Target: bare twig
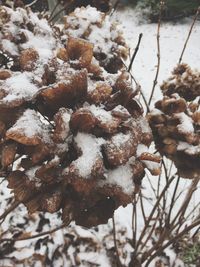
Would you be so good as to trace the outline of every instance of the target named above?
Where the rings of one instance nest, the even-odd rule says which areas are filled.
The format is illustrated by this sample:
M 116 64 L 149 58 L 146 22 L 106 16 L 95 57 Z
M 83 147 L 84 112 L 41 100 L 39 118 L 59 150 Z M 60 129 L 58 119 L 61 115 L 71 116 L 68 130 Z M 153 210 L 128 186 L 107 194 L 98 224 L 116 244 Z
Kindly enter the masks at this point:
M 182 51 L 181 55 L 179 59 L 179 64 L 181 63 L 183 56 L 187 46 L 189 40 L 193 29 L 196 21 L 198 17 L 198 16 L 200 13 L 200 5 L 197 10 L 196 15 L 195 15 L 191 26 L 186 40 Z
M 58 0 L 57 1 L 50 14 L 49 19 L 51 19 L 54 14 L 60 3 L 60 1 Z
M 165 194 L 166 191 L 169 187 L 172 182 L 175 178 L 175 176 L 173 176 L 169 179 L 168 184 L 165 185 L 165 186 L 160 194 L 160 195 L 155 204 L 153 207 L 153 208 L 147 220 L 147 222 L 143 229 L 139 238 L 137 242 L 136 249 L 135 248 L 136 252 L 139 246 L 140 246 L 141 242 L 143 239 L 149 226 L 150 221 L 151 221 L 154 214 L 157 209 L 158 206 L 161 200 Z
M 158 78 L 160 69 L 160 63 L 161 59 L 160 52 L 160 33 L 161 23 L 162 13 L 164 5 L 164 1 L 161 0 L 160 2 L 160 6 L 159 17 L 157 29 L 157 65 L 155 78 L 153 83 L 153 87 L 152 88 L 151 93 L 148 104 L 150 105 L 154 94 L 155 88 L 158 82 Z
M 10 207 L 6 209 L 4 213 L 0 216 L 0 222 L 1 220 L 0 225 L 1 225 L 5 219 L 7 215 L 15 209 L 21 202 L 19 201 L 14 201 L 14 202 Z
M 63 5 L 63 8 L 62 8 L 55 14 L 49 19 L 49 22 L 52 22 L 56 20 L 56 18 L 59 18 L 59 15 L 68 8 L 70 7 L 70 5 L 75 1 L 73 0 L 72 0 L 68 2 Z
M 172 238 L 166 243 L 162 246 L 159 247 L 155 252 L 156 253 L 151 254 L 150 258 L 148 260 L 145 265 L 145 267 L 148 267 L 152 260 L 168 247 L 176 241 L 182 237 L 187 233 L 193 229 L 200 225 L 200 219 L 199 219 L 195 221 L 190 225 L 184 228 L 184 230 L 177 235 Z M 145 260 L 143 262 L 147 260 L 145 258 Z
M 146 239 L 143 243 L 141 243 L 140 251 L 142 251 L 144 247 L 145 247 L 147 243 L 150 239 L 151 238 L 154 231 L 156 227 L 157 223 L 159 219 L 159 214 L 158 214 L 152 227 L 151 228 L 151 229 Z
M 142 37 L 143 37 L 143 35 L 141 32 L 139 35 L 138 42 L 133 54 L 128 68 L 128 72 L 130 72 L 132 68 L 133 63 L 139 49 Z
M 37 3 L 38 0 L 35 0 L 29 4 L 25 5 L 26 7 L 30 7 L 36 3 Z
M 113 228 L 113 235 L 115 250 L 117 258 L 117 267 L 121 267 L 122 266 L 121 263 L 118 249 L 116 235 L 116 230 L 115 221 L 114 214 L 112 218 Z
M 196 189 L 199 182 L 199 178 L 196 178 L 192 183 L 189 189 L 185 199 L 183 203 L 180 208 L 175 217 L 171 223 L 171 225 L 175 225 L 174 224 L 179 217 L 179 221 L 180 220 L 182 216 L 183 217 L 189 204 L 193 194 Z
M 52 230 L 47 231 L 31 236 L 22 237 L 20 238 L 21 237 L 14 239 L 16 238 L 12 239 L 11 237 L 11 239 L 7 238 L 3 239 L 0 239 L 0 242 L 13 241 L 15 242 L 27 240 L 38 238 L 42 236 L 49 235 L 65 227 L 67 225 L 64 223 L 57 227 L 52 229 Z
M 116 0 L 112 8 L 111 7 L 110 16 L 111 16 L 115 13 L 118 7 L 118 5 L 119 5 L 121 0 Z
M 135 83 L 138 91 L 139 91 L 142 97 L 146 107 L 148 113 L 149 111 L 150 113 L 150 109 L 146 98 L 140 84 L 137 82 L 135 78 L 131 72 L 130 70 L 129 73 L 131 76 L 131 77 Z M 123 64 L 127 71 L 128 71 L 128 68 L 124 62 L 123 63 Z
M 133 240 L 133 248 L 135 248 L 137 237 L 137 204 L 139 199 L 139 195 L 137 199 L 136 198 L 136 194 L 134 197 L 134 200 L 132 204 L 133 208 L 132 217 L 132 224 Z
M 174 240 L 171 244 L 174 242 L 179 234 L 178 233 L 180 229 L 184 222 L 184 215 L 188 206 L 194 191 L 196 188 L 199 181 L 199 178 L 196 178 L 192 183 L 191 187 L 189 189 L 185 199 L 184 199 L 183 203 L 180 208 L 175 217 L 171 223 L 169 223 L 169 220 L 166 220 L 165 222 L 165 226 L 163 227 L 163 231 L 158 240 L 149 251 L 144 254 L 141 261 L 144 262 L 147 260 L 149 260 L 147 262 L 148 264 L 155 258 L 151 255 L 155 255 L 156 258 L 157 254 L 157 252 L 163 245 L 165 240 L 169 238 L 170 233 L 172 233 L 178 225 L 178 230 L 174 236 L 169 239 L 171 240 L 169 241 Z M 175 223 L 177 219 L 179 219 L 177 223 L 175 225 Z M 146 263 L 145 267 L 149 266 L 147 264 Z M 175 188 L 175 193 L 177 190 L 175 186 Z M 169 219 L 169 214 L 167 218 L 168 219 Z M 161 250 L 162 251 L 165 249 Z
M 174 190 L 170 205 L 169 209 L 168 218 L 167 216 L 166 226 L 170 227 L 169 226 L 171 217 L 172 209 L 174 205 L 175 201 L 175 197 L 177 193 L 178 188 L 180 181 L 180 177 L 179 175 L 174 189 Z
M 143 218 L 144 222 L 145 225 L 147 222 L 147 220 L 145 212 L 143 200 L 143 196 L 141 192 L 140 190 L 140 204 Z

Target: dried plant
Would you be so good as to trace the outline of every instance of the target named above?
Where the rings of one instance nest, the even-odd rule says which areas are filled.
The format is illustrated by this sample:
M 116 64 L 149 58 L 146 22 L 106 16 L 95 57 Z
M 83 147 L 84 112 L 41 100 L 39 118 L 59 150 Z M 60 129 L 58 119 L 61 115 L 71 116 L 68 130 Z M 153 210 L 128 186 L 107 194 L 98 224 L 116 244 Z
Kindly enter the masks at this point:
M 82 261 L 79 257 L 81 247 L 88 253 L 100 253 L 105 249 L 110 266 L 148 267 L 152 263 L 156 266 L 175 266 L 175 261 L 171 262 L 166 251 L 170 246 L 177 254 L 177 258 L 183 254 L 179 246 L 186 235 L 190 240 L 190 231 L 195 230 L 194 237 L 198 235 L 200 220 L 196 213 L 200 204 L 199 199 L 191 210 L 190 206 L 199 184 L 199 140 L 198 121 L 199 72 L 193 71 L 185 64 L 178 65 L 171 77 L 160 87 L 165 97 L 156 103 L 156 111 L 150 112 L 149 105 L 156 89 L 160 63 L 160 51 L 161 11 L 157 31 L 158 65 L 149 104 L 131 71 L 132 66 L 140 45 L 141 35 L 128 67 L 124 65 L 128 50 L 122 35 L 106 15 L 90 7 L 77 9 L 66 17 L 64 30 L 51 25 L 45 18 L 37 16 L 28 9 L 14 10 L 0 6 L 0 27 L 1 31 L 0 50 L 0 134 L 1 138 L 0 149 L 2 184 L 12 189 L 13 197 L 1 201 L 5 211 L 0 217 L 1 222 L 6 230 L 0 232 L 0 262 L 14 266 L 20 264 L 36 266 L 39 262 L 43 266 L 60 264 L 64 266 L 102 266 L 93 259 Z M 132 238 L 128 237 L 126 230 L 118 229 L 113 212 L 120 206 L 125 206 L 132 202 Z M 99 241 L 95 235 L 95 231 L 101 231 L 101 226 L 87 230 L 69 223 L 73 221 L 80 225 L 89 227 L 105 223 L 112 217 L 113 227 L 108 226 L 109 230 Z M 18 244 L 23 241 L 34 249 L 32 256 L 19 259 L 11 254 L 19 250 Z M 138 99 L 138 94 L 142 96 L 148 112 L 148 117 L 153 133 L 153 137 L 144 114 L 144 110 Z M 153 138 L 162 158 L 156 153 L 150 153 L 148 148 Z M 54 228 L 47 212 L 53 213 L 60 224 Z M 15 226 L 15 215 L 21 212 L 23 215 L 22 224 Z M 184 124 L 186 117 L 193 131 L 185 131 Z M 193 178 L 186 181 L 186 190 L 182 191 L 182 177 Z M 157 181 L 144 172 L 147 168 L 152 175 L 158 175 Z M 150 188 L 151 195 L 145 196 L 145 188 Z M 106 35 L 95 36 L 102 31 L 106 31 Z M 139 217 L 143 219 L 141 232 Z M 95 21 L 90 21 L 94 11 Z M 133 87 L 131 79 L 135 81 L 136 88 Z M 160 161 L 162 161 L 162 175 L 160 171 Z M 90 20 L 86 15 L 90 11 Z M 52 14 L 50 21 L 57 14 Z M 28 215 L 23 205 L 28 208 Z M 60 245 L 60 234 L 63 239 Z M 105 48 L 109 56 L 104 54 Z M 83 22 L 87 24 L 85 28 Z

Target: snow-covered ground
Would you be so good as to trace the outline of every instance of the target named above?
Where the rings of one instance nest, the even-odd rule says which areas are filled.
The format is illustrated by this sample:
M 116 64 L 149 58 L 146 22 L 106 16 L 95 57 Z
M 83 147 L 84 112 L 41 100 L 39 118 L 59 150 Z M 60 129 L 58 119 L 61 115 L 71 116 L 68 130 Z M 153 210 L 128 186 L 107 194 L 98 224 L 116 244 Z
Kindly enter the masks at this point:
M 157 58 L 156 40 L 157 24 L 138 23 L 139 20 L 134 10 L 126 8 L 116 12 L 112 18 L 119 21 L 120 27 L 123 31 L 128 44 L 133 52 L 138 40 L 139 33 L 144 33 L 139 50 L 133 65 L 132 72 L 136 79 L 141 85 L 147 99 L 149 98 L 151 91 L 156 70 Z M 91 266 L 98 266 L 107 267 L 112 266 L 107 257 L 109 249 L 113 246 L 113 241 L 109 234 L 112 230 L 112 222 L 110 219 L 107 225 L 101 226 L 97 229 L 86 230 L 80 227 L 72 225 L 66 230 L 60 230 L 52 235 L 53 241 L 49 248 L 49 253 L 53 254 L 56 247 L 66 242 L 64 234 L 76 232 L 76 238 L 81 237 L 95 240 L 100 245 L 95 248 L 97 252 L 91 251 L 84 243 L 80 248 L 80 252 L 72 246 L 67 248 L 67 254 L 73 259 L 77 257 L 91 262 Z M 160 73 L 158 79 L 158 83 L 153 100 L 155 101 L 161 97 L 161 93 L 159 89 L 159 84 L 168 77 L 173 69 L 177 64 L 192 21 L 188 19 L 183 23 L 172 24 L 168 23 L 162 24 L 160 33 L 161 55 L 161 62 Z M 115 212 L 116 226 L 116 231 L 125 229 L 126 233 L 116 233 L 120 235 L 126 245 L 123 250 L 132 251 L 125 238 L 132 238 L 132 204 L 125 208 L 120 208 Z M 197 22 L 195 26 L 188 45 L 183 58 L 183 62 L 187 63 L 193 68 L 200 68 L 200 22 Z M 27 225 L 22 216 L 26 213 L 25 207 L 19 207 L 14 214 L 10 214 L 3 224 L 2 229 L 12 228 L 13 215 L 16 223 L 16 218 L 19 224 L 26 224 L 26 232 L 32 232 L 37 229 L 37 216 L 31 216 L 32 219 Z M 35 240 L 31 241 L 21 241 L 16 243 L 16 246 L 21 249 L 19 253 L 11 255 L 20 258 L 28 257 L 33 254 L 33 250 L 36 244 Z M 146 176 L 143 182 L 143 192 L 147 199 L 145 201 L 145 209 L 148 215 L 152 205 L 153 192 Z M 62 222 L 54 216 L 45 215 L 46 220 L 50 220 L 48 224 L 44 224 L 41 231 L 46 231 Z M 54 267 L 63 266 L 65 267 L 72 266 L 69 259 L 66 258 L 62 261 L 54 262 Z M 140 212 L 138 210 L 138 233 L 143 226 L 143 220 Z M 181 180 L 180 190 L 187 189 L 191 181 Z M 192 208 L 198 200 L 199 189 L 191 203 Z M 153 186 L 157 185 L 158 178 L 150 176 Z M 44 242 L 41 246 L 40 252 L 45 253 L 47 248 Z M 0 262 L 0 266 L 13 266 L 8 262 Z M 2 200 L 0 211 L 5 208 Z M 77 265 L 76 261 L 72 261 L 75 267 Z M 88 266 L 83 263 L 79 266 Z M 27 261 L 27 266 L 31 266 Z M 174 256 L 170 250 L 171 256 Z M 178 202 L 177 208 L 180 206 Z M 16 266 L 24 266 L 19 264 Z M 41 266 L 39 264 L 33 266 Z M 124 263 L 127 264 L 126 260 Z

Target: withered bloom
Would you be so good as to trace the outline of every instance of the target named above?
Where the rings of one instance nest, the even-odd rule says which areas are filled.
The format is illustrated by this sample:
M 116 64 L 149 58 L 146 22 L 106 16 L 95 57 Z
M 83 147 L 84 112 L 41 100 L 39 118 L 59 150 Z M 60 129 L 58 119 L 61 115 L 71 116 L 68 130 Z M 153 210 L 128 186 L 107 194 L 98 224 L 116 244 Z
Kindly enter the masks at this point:
M 129 75 L 122 69 L 116 74 L 110 74 L 102 66 L 95 51 L 95 45 L 87 40 L 69 36 L 64 42 L 63 33 L 51 27 L 44 18 L 39 18 L 29 10 L 19 9 L 14 10 L 4 7 L 0 7 L 1 31 L 0 49 L 13 58 L 13 66 L 9 69 L 0 68 L 0 133 L 1 137 L 0 152 L 1 169 L 7 172 L 8 185 L 13 191 L 16 199 L 24 203 L 30 213 L 40 211 L 53 213 L 62 210 L 62 217 L 64 222 L 68 223 L 73 220 L 79 225 L 90 226 L 106 223 L 120 205 L 124 206 L 131 202 L 141 183 L 146 167 L 155 175 L 159 174 L 159 158 L 147 152 L 151 142 L 152 136 L 141 106 L 136 98 L 136 94 L 131 84 Z M 100 21 L 105 17 L 101 12 Z M 84 8 L 81 12 L 86 12 Z
M 174 69 L 172 77 L 165 81 L 161 87 L 164 96 L 162 100 L 158 101 L 155 105 L 156 109 L 149 114 L 149 121 L 153 132 L 156 145 L 161 154 L 171 159 L 175 164 L 178 170 L 179 175 L 186 178 L 194 178 L 200 176 L 200 109 L 199 105 L 200 87 L 200 72 L 191 70 L 186 64 L 181 64 Z

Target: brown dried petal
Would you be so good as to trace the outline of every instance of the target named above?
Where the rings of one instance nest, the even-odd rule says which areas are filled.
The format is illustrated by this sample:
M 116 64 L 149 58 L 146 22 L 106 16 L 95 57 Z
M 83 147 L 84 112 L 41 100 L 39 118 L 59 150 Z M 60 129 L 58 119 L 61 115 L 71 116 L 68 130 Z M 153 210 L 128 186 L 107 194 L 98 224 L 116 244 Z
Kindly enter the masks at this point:
M 78 131 L 89 132 L 96 126 L 97 122 L 97 121 L 93 114 L 89 110 L 85 108 L 84 108 L 79 109 L 79 110 L 72 114 L 70 122 L 70 127 L 72 131 L 76 132 Z
M 193 113 L 192 118 L 195 124 L 200 125 L 200 111 L 197 111 Z
M 90 43 L 82 39 L 72 38 L 74 37 L 69 37 L 68 41 L 67 42 L 67 46 L 66 48 L 69 59 L 70 60 L 74 61 L 78 60 L 78 63 L 74 62 L 74 64 L 81 68 L 84 68 L 90 65 L 92 60 L 93 54 L 93 44 Z
M 57 53 L 57 57 L 62 60 L 66 62 L 70 59 L 69 58 L 66 48 L 59 48 Z
M 142 153 L 138 158 L 141 162 L 143 160 L 155 162 L 156 163 L 160 163 L 161 161 L 161 160 L 160 156 L 157 156 L 157 155 L 146 152 Z
M 8 143 L 4 144 L 1 152 L 1 164 L 3 168 L 7 168 L 10 164 L 12 164 L 15 158 L 17 150 L 17 144 L 15 143 L 9 142 L 11 143 Z
M 87 71 L 83 70 L 70 75 L 66 77 L 66 82 L 61 82 L 53 86 L 47 88 L 40 92 L 40 96 L 44 101 L 44 105 L 47 106 L 48 111 L 50 107 L 53 111 L 57 111 L 60 107 L 70 107 L 72 106 L 86 96 L 87 92 Z
M 42 202 L 42 196 L 41 195 L 35 196 L 33 196 L 35 197 L 30 200 L 26 202 L 26 206 L 28 210 L 29 213 L 31 214 L 36 212 L 37 211 L 41 210 Z
M 103 103 L 107 100 L 108 100 L 112 92 L 112 87 L 110 85 L 100 82 L 102 83 L 97 83 L 96 88 L 92 91 L 88 93 L 88 99 L 90 103 L 97 104 Z
M 11 72 L 7 70 L 0 70 L 0 80 L 5 80 L 11 77 Z
M 11 129 L 7 131 L 6 136 L 7 139 L 10 139 L 22 144 L 26 145 L 30 145 L 34 146 L 40 144 L 41 140 L 42 139 L 38 136 L 34 136 L 30 137 L 26 136 L 24 132 L 22 132 L 19 130 L 13 130 Z
M 41 181 L 46 184 L 56 183 L 59 179 L 58 180 L 59 172 L 59 166 L 60 162 L 59 159 L 54 159 L 54 160 L 47 162 L 49 163 L 44 164 L 39 168 L 37 169 L 36 174 L 35 172 L 36 177 L 40 178 Z
M 112 117 L 114 118 L 110 121 L 106 121 L 98 120 L 97 123 L 98 128 L 99 126 L 100 132 L 103 131 L 103 133 L 107 133 L 112 134 L 116 133 L 121 123 L 121 119 L 120 118 L 116 118 Z
M 39 56 L 36 50 L 32 48 L 30 48 L 23 50 L 20 54 L 19 61 L 21 69 L 25 71 L 32 71 L 35 66 L 35 64 L 37 60 L 39 57 Z
M 5 133 L 6 129 L 5 122 L 4 124 L 1 120 L 0 122 L 0 137 L 2 137 Z
M 31 155 L 32 160 L 33 164 L 37 164 L 51 156 L 52 153 L 53 155 L 53 151 L 51 151 L 51 150 L 46 144 L 42 144 L 42 143 L 38 145 L 33 148 L 33 153 Z
M 70 132 L 69 124 L 71 115 L 71 112 L 68 110 L 64 108 L 61 108 L 55 116 L 54 115 L 55 129 L 53 135 L 53 140 L 58 143 L 61 142 L 63 142 L 68 136 Z
M 44 196 L 42 198 L 42 205 L 41 207 L 43 211 L 47 211 L 48 212 L 53 213 L 57 212 L 60 208 L 61 203 L 62 199 L 62 196 L 60 191 L 57 191 L 53 192 L 44 194 Z
M 116 135 L 115 135 L 110 141 L 103 146 L 104 153 L 107 161 L 108 161 L 109 165 L 115 167 L 113 166 L 118 166 L 126 163 L 129 159 L 129 158 L 135 154 L 137 147 L 138 141 L 132 133 L 131 133 L 124 135 L 120 133 Z
M 172 98 L 164 98 L 164 100 L 160 102 L 157 102 L 155 106 L 160 108 L 164 113 L 171 114 L 183 112 L 186 110 L 186 101 L 182 98 L 178 99 Z M 161 103 L 161 107 L 160 105 Z

